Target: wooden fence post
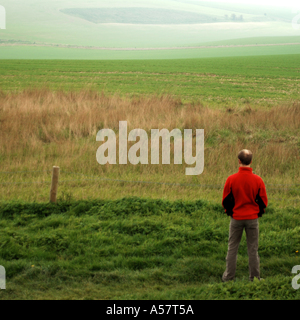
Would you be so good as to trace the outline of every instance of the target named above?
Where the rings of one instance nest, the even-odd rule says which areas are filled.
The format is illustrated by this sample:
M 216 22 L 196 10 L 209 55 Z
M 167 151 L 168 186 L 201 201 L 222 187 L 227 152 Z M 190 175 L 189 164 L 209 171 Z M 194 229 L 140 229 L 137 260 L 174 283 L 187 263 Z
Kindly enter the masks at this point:
M 60 168 L 56 166 L 53 167 L 52 180 L 50 194 L 50 202 L 52 203 L 56 203 L 57 199 L 58 180 L 59 176 L 59 170 Z

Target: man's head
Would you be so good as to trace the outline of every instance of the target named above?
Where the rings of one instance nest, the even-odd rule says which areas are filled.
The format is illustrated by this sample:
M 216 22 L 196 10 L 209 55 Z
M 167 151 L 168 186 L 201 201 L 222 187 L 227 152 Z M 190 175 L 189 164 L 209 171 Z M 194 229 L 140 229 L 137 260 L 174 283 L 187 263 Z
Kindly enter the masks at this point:
M 245 166 L 250 166 L 250 165 L 252 162 L 252 155 L 253 155 L 251 151 L 246 149 L 244 149 L 240 151 L 238 155 L 239 163 L 240 165 Z

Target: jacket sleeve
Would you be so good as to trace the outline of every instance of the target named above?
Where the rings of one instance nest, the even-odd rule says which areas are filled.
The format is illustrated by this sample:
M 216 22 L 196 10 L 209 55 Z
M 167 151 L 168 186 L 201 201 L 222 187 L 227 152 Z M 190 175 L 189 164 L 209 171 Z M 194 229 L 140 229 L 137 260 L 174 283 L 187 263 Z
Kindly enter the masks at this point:
M 225 212 L 228 216 L 232 216 L 233 214 L 233 209 L 235 205 L 235 201 L 233 196 L 230 183 L 230 180 L 229 177 L 226 181 L 223 192 L 222 206 L 225 208 Z
M 265 208 L 266 208 L 268 204 L 268 200 L 266 190 L 265 185 L 263 181 L 261 181 L 260 188 L 259 187 L 258 193 L 255 200 L 256 202 L 259 206 L 260 211 L 258 215 L 258 217 L 262 217 L 262 216 L 265 212 Z

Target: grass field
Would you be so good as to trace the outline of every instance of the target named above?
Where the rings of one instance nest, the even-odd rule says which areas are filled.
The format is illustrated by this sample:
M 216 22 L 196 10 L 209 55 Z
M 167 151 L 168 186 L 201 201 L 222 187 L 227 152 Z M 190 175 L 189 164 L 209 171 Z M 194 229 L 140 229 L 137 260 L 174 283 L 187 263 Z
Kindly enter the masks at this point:
M 1 60 L 0 129 L 0 264 L 6 267 L 7 275 L 7 291 L 0 291 L 0 299 L 300 299 L 299 292 L 291 287 L 293 266 L 300 264 L 299 252 L 300 148 L 299 56 L 294 55 L 174 60 L 102 61 Z M 221 206 L 222 189 L 227 176 L 237 171 L 237 152 L 245 147 L 254 151 L 253 170 L 265 180 L 270 205 L 260 222 L 260 244 L 261 272 L 266 281 L 249 283 L 247 249 L 243 238 L 238 257 L 237 281 L 225 284 L 219 281 L 225 266 L 229 220 Z M 96 133 L 103 128 L 112 128 L 119 137 L 118 126 L 120 120 L 128 121 L 128 132 L 135 128 L 145 129 L 148 133 L 154 128 L 205 129 L 205 157 L 204 172 L 198 176 L 185 176 L 186 165 L 99 165 L 96 160 L 96 152 L 101 143 L 96 141 Z M 48 204 L 52 165 L 59 165 L 61 169 L 57 205 Z M 171 141 L 171 160 L 174 147 Z
M 270 106 L 297 101 L 299 96 L 300 55 L 280 55 L 271 56 L 193 59 L 134 61 L 68 61 L 0 60 L 1 74 L 0 72 L 1 90 L 5 92 L 19 92 L 24 89 L 33 88 L 42 89 L 46 87 L 52 90 L 61 90 L 68 91 L 73 90 L 90 89 L 107 94 L 117 94 L 123 96 L 168 94 L 181 99 L 185 102 L 199 101 L 209 107 L 216 105 L 221 108 L 227 107 L 244 106 L 248 103 L 255 107 L 262 106 Z
M 112 199 L 127 196 L 153 197 L 154 198 L 195 200 L 200 197 L 214 201 L 221 198 L 223 186 L 228 174 L 236 172 L 237 168 L 236 151 L 248 146 L 256 155 L 253 166 L 255 172 L 263 177 L 268 186 L 269 196 L 274 203 L 284 207 L 288 201 L 290 205 L 296 205 L 300 199 L 299 188 L 299 103 L 286 104 L 265 108 L 253 107 L 249 104 L 225 109 L 210 108 L 199 103 L 184 104 L 180 99 L 175 99 L 168 96 L 127 98 L 115 96 L 111 97 L 88 91 L 67 93 L 46 91 L 26 91 L 18 94 L 3 94 L 1 98 L 1 162 L 2 172 L 1 198 L 7 200 L 19 199 L 30 201 L 46 202 L 49 195 L 50 171 L 53 165 L 59 165 L 62 170 L 60 193 L 76 199 L 98 198 L 100 192 L 101 198 Z M 182 165 L 112 165 L 100 166 L 96 160 L 96 152 L 101 143 L 96 142 L 96 133 L 103 128 L 110 128 L 116 131 L 118 147 L 119 121 L 128 121 L 128 131 L 139 127 L 149 132 L 154 128 L 172 130 L 176 128 L 180 130 L 202 128 L 205 133 L 205 166 L 203 174 L 196 176 L 185 176 L 186 165 L 184 160 Z M 151 181 L 157 184 L 141 184 L 132 181 Z M 174 146 L 172 141 L 171 146 L 171 159 L 173 159 Z M 167 185 L 171 183 L 183 184 L 178 186 Z M 149 140 L 149 157 L 151 153 Z
M 229 218 L 224 214 L 221 206 L 199 200 L 192 202 L 173 202 L 132 198 L 115 201 L 64 202 L 57 206 L 13 202 L 1 204 L 0 209 L 1 240 L 0 264 L 6 266 L 7 274 L 7 290 L 0 293 L 0 299 L 128 299 L 176 300 L 181 299 L 261 299 L 300 300 L 300 292 L 293 289 L 291 285 L 293 266 L 299 264 L 299 231 L 300 214 L 299 209 L 287 208 L 281 211 L 270 208 L 260 221 L 260 246 L 261 274 L 265 281 L 249 283 L 247 249 L 244 236 L 240 247 L 238 258 L 237 281 L 223 284 L 220 279 L 224 271 L 227 246 Z
M 109 49 L 77 48 L 57 47 L 53 46 L 49 47 L 43 46 L 10 45 L 0 46 L 0 59 L 4 60 L 15 59 L 17 60 L 24 59 L 40 60 L 38 59 L 53 60 L 126 60 L 154 60 L 187 59 L 229 57 L 253 56 L 288 55 L 288 54 L 295 55 L 300 53 L 300 44 L 296 45 L 259 46 L 247 47 L 224 47 L 212 48 L 208 46 L 205 48 L 195 48 L 157 49 L 159 50 L 151 49 L 119 49 L 115 50 Z
M 81 18 L 94 23 L 111 23 L 134 24 L 158 24 L 162 25 L 167 24 L 167 25 L 171 24 L 175 25 L 182 24 L 189 24 L 210 23 L 218 21 L 216 17 L 185 11 L 153 8 L 127 7 L 123 8 L 79 8 L 65 9 L 60 11 L 66 14 Z M 224 15 L 220 20 L 222 22 L 226 21 Z
M 253 45 L 274 44 L 279 44 L 298 43 L 300 40 L 300 36 L 283 37 L 281 36 L 274 36 L 270 37 L 255 37 L 243 38 L 227 40 L 219 41 L 203 43 L 202 45 L 213 46 L 219 46 L 223 45 L 225 46 L 234 45 Z

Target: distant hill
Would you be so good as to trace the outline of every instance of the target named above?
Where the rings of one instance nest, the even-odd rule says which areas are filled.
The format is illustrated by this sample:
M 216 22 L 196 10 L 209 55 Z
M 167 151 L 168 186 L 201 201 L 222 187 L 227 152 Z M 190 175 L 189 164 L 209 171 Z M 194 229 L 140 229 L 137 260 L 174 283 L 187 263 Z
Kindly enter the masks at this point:
M 133 24 L 194 24 L 211 23 L 233 21 L 244 21 L 243 16 L 234 14 L 230 15 L 206 14 L 196 13 L 188 11 L 178 10 L 172 10 L 161 8 L 152 8 L 130 7 L 126 8 L 123 7 L 119 8 L 70 8 L 61 10 L 63 13 L 84 19 L 94 23 L 110 23 Z
M 0 51 L 8 53 L 0 56 L 4 57 L 17 56 L 22 57 L 22 50 L 27 46 L 31 46 L 29 52 L 35 52 L 35 45 L 40 47 L 33 56 L 40 56 L 40 52 L 45 52 L 44 57 L 60 56 L 54 53 L 53 48 L 61 49 L 73 47 L 72 51 L 81 50 L 97 47 L 102 48 L 167 48 L 200 46 L 208 43 L 237 44 L 248 44 L 248 39 L 255 38 L 262 38 L 254 41 L 254 44 L 278 43 L 280 37 L 280 43 L 300 42 L 299 30 L 292 29 L 292 19 L 295 15 L 290 9 L 249 5 L 217 3 L 191 0 L 76 0 L 69 1 L 65 0 L 56 1 L 39 0 L 0 0 L 6 11 L 6 30 L 0 30 Z
M 290 8 L 286 7 L 281 7 L 261 5 L 257 5 L 237 3 L 212 2 L 205 1 L 189 0 L 173 0 L 173 1 L 196 6 L 211 8 L 217 10 L 226 10 L 238 15 L 243 14 L 252 15 L 253 21 L 279 21 L 288 22 L 288 23 L 292 20 L 295 15 Z

